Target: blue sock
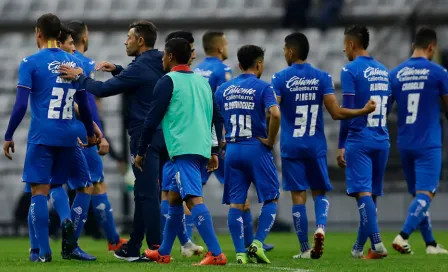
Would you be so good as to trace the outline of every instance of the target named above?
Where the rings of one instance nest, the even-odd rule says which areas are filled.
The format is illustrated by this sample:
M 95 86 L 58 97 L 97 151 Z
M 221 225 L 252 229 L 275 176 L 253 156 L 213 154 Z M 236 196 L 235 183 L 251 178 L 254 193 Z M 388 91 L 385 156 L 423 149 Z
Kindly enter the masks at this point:
M 78 240 L 82 231 L 84 225 L 86 221 L 89 207 L 91 198 L 91 195 L 81 192 L 77 192 L 76 196 L 72 204 L 71 215 L 75 230 L 75 236 Z
M 270 202 L 268 203 L 263 205 L 259 219 L 257 231 L 255 235 L 255 240 L 257 240 L 264 244 L 264 242 L 273 225 L 274 225 L 277 209 L 277 204 L 274 202 Z
M 423 219 L 418 226 L 422 236 L 426 244 L 430 244 L 430 243 L 434 244 L 435 243 L 435 239 L 433 235 L 432 228 L 429 211 L 428 211 L 424 214 L 424 218 Z
M 424 214 L 426 213 L 429 208 L 431 200 L 429 196 L 425 194 L 417 194 L 410 205 L 410 206 L 408 210 L 408 215 L 406 219 L 405 223 L 402 229 L 402 232 L 408 235 L 410 235 L 417 227 L 424 218 Z
M 253 219 L 252 215 L 251 210 L 247 210 L 242 213 L 243 224 L 244 226 L 244 241 L 245 247 L 247 247 L 252 243 L 254 239 L 253 226 Z
M 213 256 L 219 256 L 222 252 L 222 250 L 217 239 L 217 237 L 214 230 L 213 225 L 212 219 L 209 210 L 205 204 L 200 204 L 194 206 L 191 211 L 194 222 L 197 229 L 199 233 L 206 245 L 209 251 L 211 251 Z
M 47 204 L 47 197 L 43 195 L 36 195 L 31 198 L 31 202 L 30 211 L 32 223 L 35 231 L 37 240 L 39 245 L 39 256 L 43 257 L 47 255 L 51 255 L 51 250 L 49 242 L 49 227 L 48 229 L 49 221 L 49 212 Z
M 314 198 L 314 201 L 316 222 L 316 224 L 317 228 L 321 228 L 325 230 L 328 216 L 328 212 L 330 204 L 329 203 L 328 198 L 324 195 L 319 195 Z
M 245 248 L 244 239 L 244 221 L 243 216 L 242 218 L 243 213 L 241 210 L 234 208 L 230 208 L 228 214 L 228 225 L 232 239 L 236 252 L 237 253 L 244 253 L 246 252 Z
M 181 227 L 183 216 L 184 218 L 184 208 L 182 204 L 178 206 L 170 206 L 168 212 L 169 216 L 166 222 L 163 239 L 162 243 L 159 249 L 159 254 L 163 256 L 170 255 L 174 242 L 179 231 Z
M 108 198 L 107 193 L 103 193 L 105 194 L 94 195 L 93 194 L 91 198 L 94 212 L 97 222 L 100 223 L 104 231 L 108 241 L 111 244 L 116 244 L 119 242 L 120 238 L 115 225 L 114 218 L 112 212 L 112 208 Z
M 186 229 L 188 238 L 191 240 L 193 240 L 192 237 L 193 228 L 194 224 L 193 216 L 191 214 L 189 215 L 185 215 Z
M 297 237 L 298 237 L 300 244 L 301 248 L 301 252 L 304 252 L 310 249 L 310 246 L 308 240 L 308 223 L 306 210 L 306 206 L 303 204 L 292 205 L 292 212 L 294 225 Z
M 53 206 L 59 216 L 61 225 L 67 219 L 71 219 L 70 210 L 69 198 L 66 191 L 62 186 L 57 186 L 59 187 L 52 188 L 50 191 L 50 196 L 52 200 L 53 204 Z
M 187 234 L 186 225 L 185 213 L 182 218 L 181 228 L 180 229 L 177 235 L 178 238 L 181 244 L 181 245 L 185 245 L 190 239 Z
M 376 207 L 374 202 L 371 196 L 363 196 L 358 199 L 358 207 L 360 215 L 363 230 L 365 235 L 366 235 L 370 238 L 372 245 L 372 249 L 375 250 L 374 245 L 380 243 L 381 243 L 381 238 L 379 232 L 377 217 Z
M 30 248 L 35 250 L 37 249 L 38 251 L 39 247 L 39 243 L 36 236 L 36 231 L 35 233 L 32 217 L 33 219 L 31 212 L 31 205 L 29 209 L 28 220 L 28 227 L 30 242 Z
M 365 231 L 361 222 L 360 223 L 358 229 L 358 234 L 357 239 L 354 246 L 353 245 L 353 250 L 361 252 L 363 251 L 365 243 L 367 242 L 368 237 L 365 233 Z
M 169 208 L 169 204 L 168 200 L 162 200 L 161 203 L 161 228 L 162 238 L 164 234 L 165 225 L 167 220 Z

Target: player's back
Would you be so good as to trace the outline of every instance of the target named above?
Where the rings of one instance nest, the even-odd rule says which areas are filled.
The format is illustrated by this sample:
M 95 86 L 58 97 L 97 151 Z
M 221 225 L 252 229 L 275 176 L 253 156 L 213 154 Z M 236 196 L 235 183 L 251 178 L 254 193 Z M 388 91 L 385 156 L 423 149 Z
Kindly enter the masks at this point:
M 272 83 L 277 95 L 281 97 L 281 102 L 280 107 L 282 116 L 281 123 L 281 154 L 283 158 L 297 158 L 318 157 L 326 155 L 327 151 L 322 108 L 324 94 L 334 94 L 333 82 L 330 75 L 306 63 L 304 64 L 294 64 L 278 73 L 273 76 Z
M 194 72 L 206 78 L 208 81 L 213 92 L 215 92 L 221 84 L 231 79 L 232 75 L 231 68 L 224 64 L 219 58 L 215 57 L 207 57 L 195 67 Z
M 60 65 L 66 65 L 72 67 L 81 67 L 80 61 L 71 55 L 57 48 L 46 48 L 31 56 L 23 59 L 19 71 L 19 85 L 30 89 L 31 123 L 28 138 L 28 143 L 55 146 L 77 146 L 76 122 L 73 111 L 74 94 L 79 90 L 78 84 L 63 79 L 59 77 L 59 70 Z
M 224 124 L 226 132 L 226 138 L 227 142 L 234 143 L 243 142 L 247 143 L 254 142 L 259 143 L 257 137 L 267 138 L 266 125 L 266 109 L 272 105 L 276 104 L 272 87 L 267 83 L 259 79 L 254 75 L 248 74 L 242 74 L 222 85 L 215 94 L 216 101 L 220 108 L 224 118 Z M 273 98 L 271 99 L 265 97 L 270 95 Z
M 448 75 L 445 69 L 438 65 L 424 58 L 410 58 L 391 71 L 390 75 L 391 79 L 392 94 L 397 103 L 398 109 L 398 129 L 399 129 L 397 142 L 400 149 L 422 149 L 436 147 L 441 147 L 442 143 L 441 136 L 442 135 L 439 117 L 440 113 L 440 96 L 448 94 Z
M 386 122 L 387 110 L 387 105 L 390 94 L 390 89 L 389 74 L 387 68 L 382 64 L 371 57 L 365 56 L 361 56 L 342 68 L 341 75 L 341 80 L 343 95 L 354 95 L 354 108 L 363 108 L 369 99 L 375 101 L 377 105 L 375 111 L 366 116 L 361 116 L 354 118 L 350 121 L 349 132 L 347 138 L 347 142 L 360 142 L 366 145 L 377 147 L 389 147 L 389 135 Z

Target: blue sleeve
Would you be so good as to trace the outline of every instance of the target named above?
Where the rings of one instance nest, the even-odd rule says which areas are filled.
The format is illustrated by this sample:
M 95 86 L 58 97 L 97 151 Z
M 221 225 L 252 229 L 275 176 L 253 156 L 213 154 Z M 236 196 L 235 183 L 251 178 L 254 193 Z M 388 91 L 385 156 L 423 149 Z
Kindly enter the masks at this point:
M 446 68 L 445 70 L 444 68 L 440 74 L 439 95 L 442 96 L 448 95 L 448 74 Z
M 16 99 L 12 112 L 7 129 L 4 140 L 7 141 L 11 141 L 13 137 L 13 135 L 20 123 L 23 119 L 24 115 L 26 114 L 30 90 L 24 87 L 20 86 L 17 89 Z
M 88 138 L 89 137 L 94 135 L 94 130 L 92 116 L 87 95 L 88 95 L 87 92 L 83 91 L 79 91 L 77 92 L 76 93 L 76 99 L 78 102 L 79 111 L 80 115 L 80 119 L 84 125 L 86 129 L 87 133 Z
M 127 68 L 117 75 L 106 81 L 105 82 L 97 81 L 83 75 L 82 74 L 78 81 L 85 87 L 85 89 L 89 92 L 99 97 L 106 97 L 111 96 L 135 89 L 145 78 L 143 74 L 143 70 L 139 68 L 138 64 L 132 63 Z
M 347 137 L 351 120 L 349 119 L 345 119 L 347 120 L 341 120 L 340 125 L 339 139 L 338 146 L 339 149 L 345 148 L 345 144 Z M 343 95 L 343 103 L 342 107 L 346 108 L 353 109 L 355 105 L 355 96 L 351 95 Z
M 325 95 L 334 94 L 335 92 L 334 87 L 334 83 L 332 79 L 331 75 L 327 74 L 324 74 L 322 80 L 322 87 L 323 95 Z
M 138 155 L 142 156 L 146 154 L 146 151 L 152 139 L 153 134 L 162 120 L 169 106 L 172 97 L 174 85 L 172 79 L 168 76 L 163 76 L 157 83 L 154 89 L 154 100 L 151 102 L 150 107 L 145 119 L 138 149 Z
M 277 96 L 282 96 L 281 89 L 282 91 L 282 86 L 281 79 L 282 75 L 279 73 L 277 73 L 273 75 L 271 83 L 272 83 L 272 86 Z
M 270 107 L 278 105 L 277 99 L 273 89 L 270 85 L 263 89 L 263 99 L 265 108 L 269 109 Z
M 115 64 L 116 68 L 115 70 L 110 73 L 114 76 L 115 76 L 121 73 L 124 69 L 121 65 L 116 65 Z
M 91 94 L 89 93 L 87 94 L 88 98 L 88 102 L 90 110 L 91 110 L 92 120 L 97 124 L 103 135 L 103 137 L 105 137 L 104 132 L 104 130 L 101 123 L 100 118 L 98 111 L 97 104 L 96 106 L 95 97 Z
M 355 78 L 350 70 L 345 67 L 343 67 L 341 73 L 341 83 L 342 93 L 348 95 L 355 95 Z
M 33 74 L 34 66 L 32 60 L 30 60 L 26 58 L 24 58 L 20 64 L 18 71 L 18 87 L 21 87 L 26 88 L 31 90 L 33 86 L 32 85 L 32 72 Z
M 216 77 L 214 81 L 215 89 L 213 90 L 214 92 L 224 83 L 228 81 L 232 78 L 232 71 L 230 67 L 225 67 L 222 72 L 222 73 L 218 74 L 220 75 Z

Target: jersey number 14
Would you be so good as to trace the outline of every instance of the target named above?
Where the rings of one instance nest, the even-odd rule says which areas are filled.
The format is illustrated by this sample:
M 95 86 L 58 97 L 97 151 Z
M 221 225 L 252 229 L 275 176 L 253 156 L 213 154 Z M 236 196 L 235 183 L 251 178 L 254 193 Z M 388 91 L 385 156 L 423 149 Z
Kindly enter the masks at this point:
M 50 100 L 48 112 L 48 119 L 61 119 L 61 112 L 62 102 L 64 97 L 65 91 L 63 88 L 55 87 L 52 90 L 52 96 L 58 97 Z M 76 92 L 76 89 L 68 89 L 65 99 L 65 104 L 62 109 L 62 119 L 73 119 L 73 98 Z

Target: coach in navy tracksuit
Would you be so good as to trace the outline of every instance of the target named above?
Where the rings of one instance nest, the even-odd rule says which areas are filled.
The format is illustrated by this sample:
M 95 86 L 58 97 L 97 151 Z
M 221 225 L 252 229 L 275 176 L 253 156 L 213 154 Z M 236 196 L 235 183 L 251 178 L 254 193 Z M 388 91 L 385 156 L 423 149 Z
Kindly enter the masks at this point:
M 136 178 L 134 189 L 135 205 L 133 228 L 130 241 L 114 254 L 117 258 L 129 261 L 140 261 L 140 249 L 146 231 L 146 240 L 149 248 L 153 249 L 154 245 L 161 245 L 160 212 L 158 179 L 159 175 L 159 159 L 166 154 L 166 149 L 161 128 L 159 128 L 148 148 L 143 173 L 134 167 L 134 156 L 136 156 L 141 132 L 146 114 L 153 99 L 152 96 L 154 87 L 159 79 L 164 75 L 162 64 L 163 52 L 153 49 L 157 37 L 156 28 L 152 23 L 145 21 L 137 21 L 130 25 L 129 29 L 128 38 L 125 43 L 128 56 L 135 56 L 135 60 L 126 68 L 106 62 L 99 63 L 96 68 L 112 73 L 114 77 L 104 82 L 96 81 L 88 77 L 81 75 L 75 70 L 69 71 L 69 73 L 77 74 L 76 78 L 83 84 L 88 92 L 100 97 L 106 97 L 123 93 L 127 95 L 129 115 L 128 132 L 130 136 L 130 148 L 134 174 Z

